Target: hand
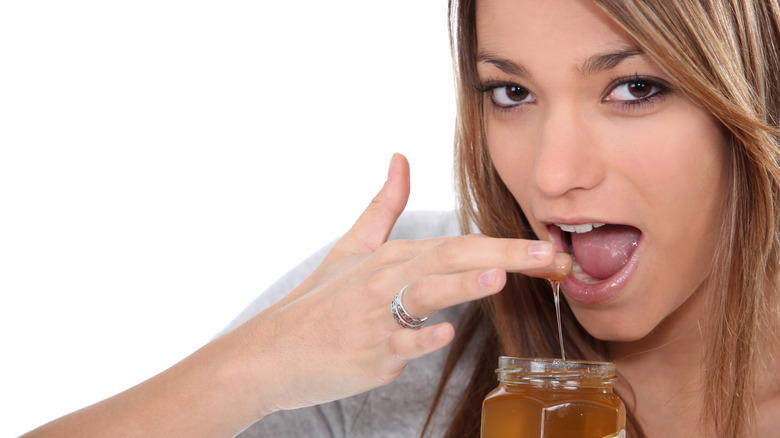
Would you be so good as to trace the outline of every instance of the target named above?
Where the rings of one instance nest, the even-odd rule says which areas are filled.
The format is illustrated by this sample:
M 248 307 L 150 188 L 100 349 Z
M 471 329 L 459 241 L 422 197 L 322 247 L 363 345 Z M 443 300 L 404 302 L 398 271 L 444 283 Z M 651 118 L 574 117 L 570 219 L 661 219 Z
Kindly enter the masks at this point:
M 571 258 L 565 254 L 555 254 L 549 242 L 467 236 L 416 241 L 385 241 L 405 206 L 409 191 L 409 172 L 407 160 L 398 154 L 392 160 L 387 182 L 350 231 L 337 243 L 314 273 L 290 294 L 243 325 L 213 341 L 164 372 L 117 395 L 46 424 L 25 436 L 171 436 L 234 436 L 269 412 L 321 403 L 363 392 L 390 382 L 397 378 L 409 361 L 442 348 L 455 337 L 451 323 L 435 324 L 418 330 L 400 327 L 390 313 L 390 303 L 401 288 L 407 286 L 402 302 L 412 315 L 424 317 L 444 308 L 499 292 L 505 284 L 507 270 L 551 278 L 571 269 Z
M 414 241 L 385 241 L 405 206 L 409 192 L 409 167 L 404 156 L 394 155 L 387 182 L 352 228 L 334 247 L 315 272 L 294 291 L 241 328 L 251 333 L 247 345 L 256 345 L 253 362 L 271 365 L 262 369 L 277 375 L 270 388 L 267 381 L 258 389 L 262 412 L 313 405 L 349 396 L 389 383 L 399 376 L 409 361 L 442 348 L 454 338 L 454 329 L 450 323 L 435 324 L 418 330 L 402 328 L 391 316 L 390 303 L 401 288 L 407 286 L 403 299 L 404 306 L 411 314 L 422 317 L 444 308 L 499 292 L 505 285 L 507 270 L 539 276 L 548 276 L 571 267 L 569 255 L 556 255 L 550 243 L 515 239 L 498 239 L 475 235 Z

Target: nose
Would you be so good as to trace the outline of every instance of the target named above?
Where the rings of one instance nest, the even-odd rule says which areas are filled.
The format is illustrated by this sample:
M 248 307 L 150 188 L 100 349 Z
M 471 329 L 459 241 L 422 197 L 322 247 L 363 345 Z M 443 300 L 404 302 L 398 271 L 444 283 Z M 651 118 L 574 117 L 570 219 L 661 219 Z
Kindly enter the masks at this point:
M 545 112 L 538 131 L 536 155 L 533 170 L 533 181 L 542 193 L 550 197 L 561 196 L 573 191 L 594 189 L 604 179 L 605 171 L 604 161 L 596 141 L 595 129 L 584 114 L 572 106 L 562 106 L 557 108 L 550 108 Z

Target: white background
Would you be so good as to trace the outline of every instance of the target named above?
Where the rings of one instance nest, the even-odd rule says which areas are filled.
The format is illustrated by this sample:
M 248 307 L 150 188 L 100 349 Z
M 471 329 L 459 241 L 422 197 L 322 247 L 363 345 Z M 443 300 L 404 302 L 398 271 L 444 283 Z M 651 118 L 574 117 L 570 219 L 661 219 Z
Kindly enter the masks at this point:
M 411 210 L 453 208 L 451 154 L 454 120 L 454 97 L 444 0 L 346 1 L 220 1 L 146 0 L 127 2 L 44 0 L 0 3 L 0 436 L 15 436 L 46 421 L 116 393 L 163 370 L 207 342 L 264 288 L 310 253 L 344 233 L 383 183 L 392 152 L 406 153 L 412 165 Z

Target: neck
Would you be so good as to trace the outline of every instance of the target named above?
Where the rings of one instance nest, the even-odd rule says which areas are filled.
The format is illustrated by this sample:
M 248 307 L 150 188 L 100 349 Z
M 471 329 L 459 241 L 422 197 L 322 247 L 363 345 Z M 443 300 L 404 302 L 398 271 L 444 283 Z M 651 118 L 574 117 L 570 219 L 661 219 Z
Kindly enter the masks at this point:
M 616 386 L 628 408 L 634 413 L 648 436 L 698 436 L 702 431 L 700 420 L 703 404 L 704 381 L 702 371 L 706 327 L 705 293 L 698 291 L 648 335 L 639 340 L 631 342 L 613 342 L 608 344 L 609 354 L 616 363 L 621 379 Z

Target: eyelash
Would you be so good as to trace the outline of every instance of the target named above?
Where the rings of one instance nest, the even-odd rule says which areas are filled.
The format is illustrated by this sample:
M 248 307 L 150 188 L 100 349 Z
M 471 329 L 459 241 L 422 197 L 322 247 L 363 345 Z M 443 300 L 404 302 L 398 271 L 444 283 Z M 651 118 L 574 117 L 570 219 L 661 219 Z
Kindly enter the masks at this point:
M 602 97 L 602 102 L 621 107 L 623 109 L 629 111 L 640 110 L 654 104 L 659 99 L 664 98 L 671 89 L 668 85 L 656 79 L 637 75 L 629 77 L 622 77 L 611 80 L 607 90 Z M 522 107 L 521 103 L 510 105 L 503 105 L 496 102 L 493 94 L 496 89 L 514 87 L 523 89 L 530 93 L 527 89 L 515 83 L 504 81 L 489 80 L 482 83 L 474 88 L 486 98 L 489 98 L 492 107 L 497 111 L 506 112 L 517 110 Z M 633 100 L 605 101 L 607 97 L 620 87 L 633 83 L 641 83 L 657 91 L 646 97 L 638 98 Z
M 477 91 L 483 95 L 483 98 L 489 99 L 492 107 L 496 110 L 502 112 L 510 112 L 516 110 L 521 106 L 520 104 L 512 105 L 503 105 L 496 102 L 493 94 L 496 89 L 514 87 L 523 89 L 527 91 L 527 89 L 515 83 L 506 81 L 488 80 L 475 87 Z
M 641 110 L 656 103 L 657 100 L 664 98 L 671 89 L 667 84 L 659 80 L 638 75 L 633 75 L 635 76 L 618 78 L 612 80 L 607 88 L 607 91 L 602 98 L 602 102 L 612 93 L 616 91 L 619 87 L 634 83 L 641 83 L 657 91 L 651 95 L 633 100 L 615 101 L 606 101 L 610 104 L 619 106 L 627 110 Z

